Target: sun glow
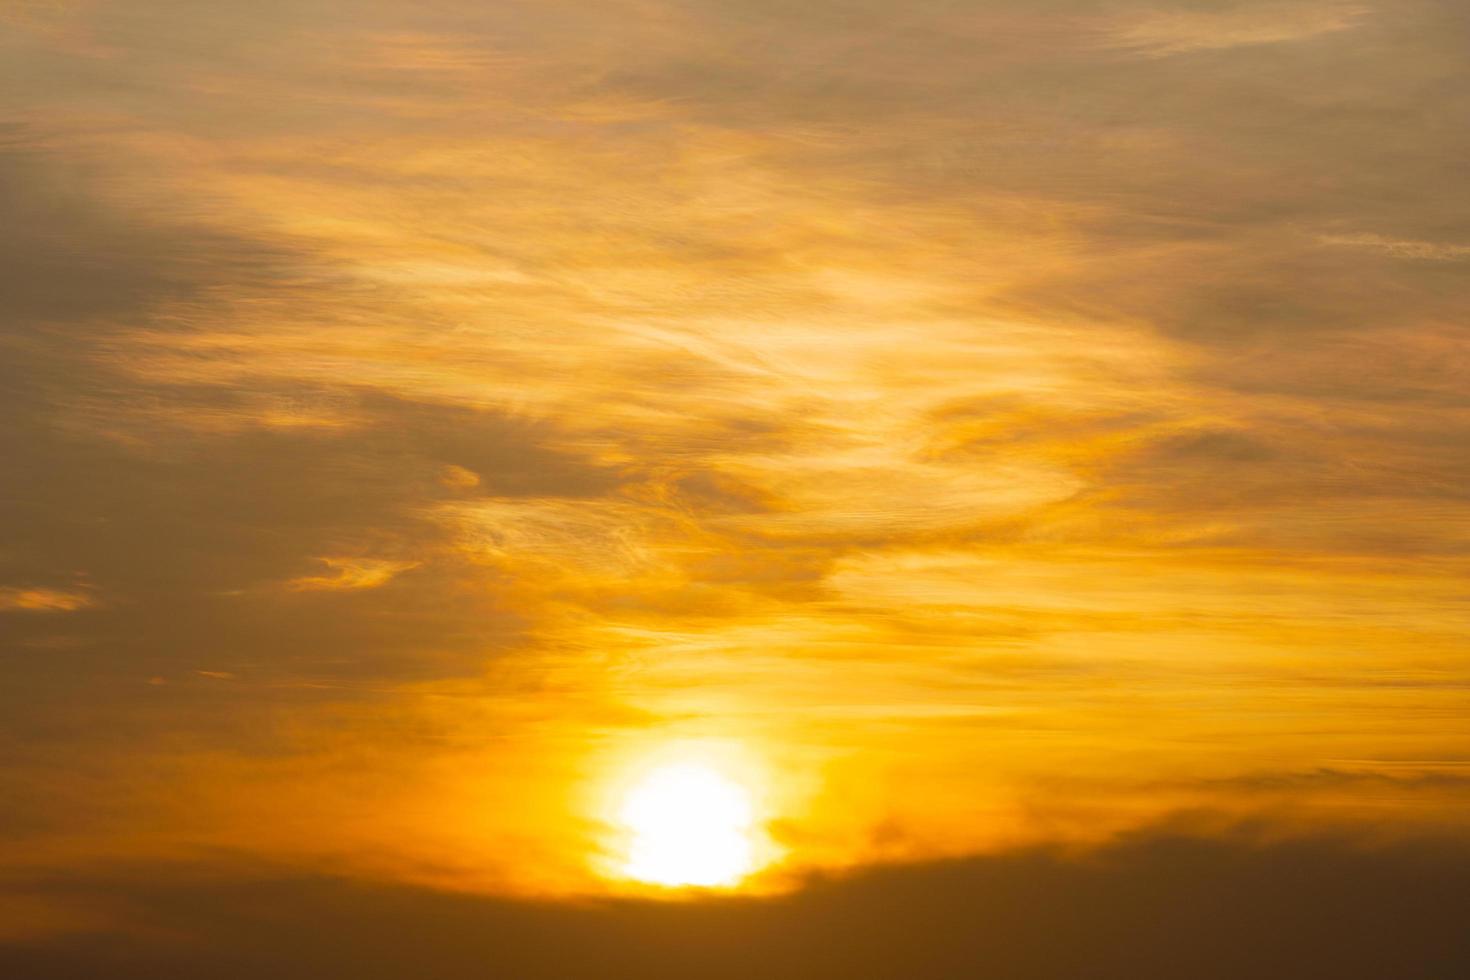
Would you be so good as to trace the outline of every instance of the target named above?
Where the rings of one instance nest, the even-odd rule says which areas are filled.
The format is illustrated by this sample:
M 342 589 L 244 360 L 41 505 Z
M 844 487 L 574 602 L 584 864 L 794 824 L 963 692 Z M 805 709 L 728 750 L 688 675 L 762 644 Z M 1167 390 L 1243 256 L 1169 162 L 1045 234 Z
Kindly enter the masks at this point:
M 758 865 L 756 808 L 750 790 L 727 774 L 709 765 L 695 762 L 681 762 L 662 765 L 649 772 L 626 792 L 616 817 L 629 836 L 621 873 L 627 878 L 655 885 L 715 887 L 735 885 Z

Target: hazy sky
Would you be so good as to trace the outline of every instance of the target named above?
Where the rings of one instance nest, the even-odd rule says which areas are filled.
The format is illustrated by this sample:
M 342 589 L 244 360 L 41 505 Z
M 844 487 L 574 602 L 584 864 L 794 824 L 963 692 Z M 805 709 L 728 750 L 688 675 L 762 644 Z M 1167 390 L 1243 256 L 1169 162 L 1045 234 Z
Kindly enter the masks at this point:
M 636 761 L 694 744 L 746 768 L 773 856 L 755 890 L 789 890 L 814 871 L 859 874 L 863 909 L 886 887 L 864 867 L 1102 843 L 1166 826 L 1233 848 L 1244 823 L 1268 837 L 1447 847 L 1470 830 L 1470 7 L 1459 0 L 598 0 L 4 0 L 0 9 L 0 736 L 0 938 L 27 944 L 137 926 L 100 893 L 179 889 L 180 867 L 402 889 L 421 902 L 562 900 L 625 888 L 599 871 L 614 844 L 602 800 Z M 1041 893 L 1079 870 L 1046 864 Z

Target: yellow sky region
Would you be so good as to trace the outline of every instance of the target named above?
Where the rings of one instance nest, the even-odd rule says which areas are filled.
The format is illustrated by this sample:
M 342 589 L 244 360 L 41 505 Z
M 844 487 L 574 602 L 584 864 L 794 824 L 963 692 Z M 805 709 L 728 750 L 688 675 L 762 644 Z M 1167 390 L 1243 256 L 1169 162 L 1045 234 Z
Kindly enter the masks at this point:
M 29 617 L 28 651 L 74 651 L 122 738 L 52 747 L 44 768 L 78 774 L 56 832 L 0 849 L 10 862 L 228 851 L 455 888 L 573 893 L 678 881 L 638 838 L 665 818 L 620 810 L 650 777 L 659 799 L 720 798 L 727 843 L 748 833 L 752 887 L 780 887 L 807 870 L 1105 836 L 1185 813 L 1202 822 L 1265 813 L 1291 827 L 1358 823 L 1397 832 L 1456 827 L 1464 800 L 1467 522 L 1457 269 L 1466 245 L 1378 182 L 1384 140 L 1359 134 L 1419 96 L 1345 81 L 1360 32 L 1388 29 L 1357 4 L 1256 5 L 1226 13 L 1060 5 L 1043 24 L 1019 4 L 937 5 L 840 17 L 770 5 L 615 4 L 567 27 L 559 5 L 362 4 L 353 18 L 326 2 L 240 11 L 75 3 L 14 46 L 50 84 L 7 98 L 32 151 L 71 160 L 86 206 L 38 221 L 37 241 L 62 241 L 69 284 L 93 235 L 92 305 L 41 310 L 21 352 L 51 356 L 39 441 L 59 440 L 30 493 L 56 505 L 0 586 L 0 613 Z M 657 761 L 691 744 L 715 754 L 715 768 L 661 783 Z M 1252 80 L 1290 78 L 1293 107 L 1280 118 Z M 1328 84 L 1358 115 L 1314 128 Z M 1383 79 L 1432 70 L 1406 56 Z M 682 880 L 730 885 L 729 866 Z M 121 287 L 103 273 L 139 255 Z M 753 809 L 730 802 L 722 764 Z

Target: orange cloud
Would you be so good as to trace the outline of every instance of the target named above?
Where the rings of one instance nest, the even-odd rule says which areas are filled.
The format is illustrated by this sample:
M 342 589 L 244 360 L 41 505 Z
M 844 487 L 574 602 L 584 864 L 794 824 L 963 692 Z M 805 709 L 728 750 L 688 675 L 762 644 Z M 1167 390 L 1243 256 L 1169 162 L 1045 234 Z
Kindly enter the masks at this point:
M 326 576 L 304 576 L 289 580 L 286 584 L 288 588 L 297 591 L 343 591 L 371 589 L 384 585 L 400 573 L 419 566 L 422 562 L 363 558 L 344 558 L 322 557 L 317 559 L 337 574 Z
M 81 592 L 42 588 L 26 588 L 6 587 L 0 589 L 0 611 L 10 610 L 32 612 L 70 612 L 94 606 L 96 602 L 91 595 Z

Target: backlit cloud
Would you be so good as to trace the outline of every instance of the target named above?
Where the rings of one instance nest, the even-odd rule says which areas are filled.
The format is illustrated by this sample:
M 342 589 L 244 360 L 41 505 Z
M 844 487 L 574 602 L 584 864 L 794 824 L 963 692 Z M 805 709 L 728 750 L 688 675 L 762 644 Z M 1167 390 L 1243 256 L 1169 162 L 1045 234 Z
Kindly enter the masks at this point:
M 1244 3 L 1221 10 L 1161 9 L 1128 19 L 1111 35 L 1110 42 L 1119 47 L 1133 49 L 1152 56 L 1162 56 L 1235 47 L 1298 41 L 1353 28 L 1372 11 L 1361 4 L 1338 2 L 1288 2 L 1284 3 Z
M 618 890 L 594 873 L 608 837 L 587 797 L 616 761 L 681 739 L 736 741 L 771 769 L 772 836 L 790 857 L 759 886 L 778 892 L 815 871 L 1105 841 L 1186 813 L 1204 838 L 1257 818 L 1296 834 L 1423 840 L 1463 831 L 1470 502 L 1466 157 L 1466 12 L 1452 0 L 1398 3 L 870 2 L 260 0 L 252 2 L 24 4 L 0 33 L 12 82 L 0 94 L 0 613 L 3 617 L 0 866 L 45 875 L 216 856 L 407 887 L 538 896 Z M 43 932 L 87 917 L 15 891 Z

